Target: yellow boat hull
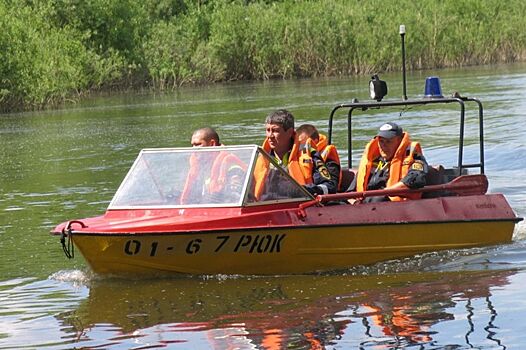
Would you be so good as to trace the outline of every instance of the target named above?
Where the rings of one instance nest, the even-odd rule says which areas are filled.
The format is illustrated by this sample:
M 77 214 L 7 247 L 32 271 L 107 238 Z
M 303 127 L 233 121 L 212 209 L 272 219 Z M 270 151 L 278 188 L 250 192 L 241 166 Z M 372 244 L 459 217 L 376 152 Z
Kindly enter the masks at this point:
M 515 221 L 463 221 L 465 222 L 401 223 L 374 225 L 362 225 L 260 229 L 195 233 L 127 234 L 72 235 L 73 241 L 95 273 L 123 275 L 198 274 L 241 274 L 274 275 L 307 273 L 345 268 L 399 258 L 432 251 L 465 248 L 511 242 Z

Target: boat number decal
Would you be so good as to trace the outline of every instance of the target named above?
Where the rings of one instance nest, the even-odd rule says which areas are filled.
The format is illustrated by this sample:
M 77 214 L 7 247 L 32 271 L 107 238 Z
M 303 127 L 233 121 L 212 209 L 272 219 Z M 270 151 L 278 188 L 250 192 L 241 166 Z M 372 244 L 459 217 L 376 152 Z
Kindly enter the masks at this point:
M 189 242 L 186 248 L 186 253 L 188 254 L 192 254 L 196 253 L 200 250 L 202 241 L 201 239 L 194 239 Z
M 158 242 L 152 242 L 150 254 L 150 256 L 155 256 L 158 244 Z
M 221 241 L 219 245 L 217 247 L 214 252 L 216 252 L 220 251 L 224 244 L 229 240 L 230 236 L 218 236 L 215 238 Z
M 184 253 L 190 255 L 197 254 L 203 250 L 205 246 L 208 250 L 212 249 L 214 253 L 224 252 L 229 253 L 280 253 L 286 234 L 260 234 L 256 235 L 242 234 L 239 238 L 226 235 L 215 236 L 215 242 L 211 240 L 204 240 L 200 238 L 190 239 L 184 246 Z M 147 254 L 152 257 L 156 256 L 161 251 L 178 251 L 174 245 L 163 246 L 161 242 L 153 241 L 150 245 Z M 124 246 L 124 252 L 128 255 L 138 255 L 141 251 L 141 242 L 138 240 L 127 240 Z
M 250 247 L 248 251 L 250 253 L 256 252 L 259 253 L 270 252 L 268 253 L 276 252 L 280 252 L 281 248 L 281 243 L 286 235 L 281 233 L 281 235 L 277 234 L 278 235 L 258 235 L 254 236 L 250 235 L 242 235 L 238 241 L 235 247 L 234 252 L 245 251 Z
M 140 241 L 136 240 L 130 240 L 126 242 L 124 252 L 129 255 L 134 255 L 138 253 L 139 253 L 141 245 Z

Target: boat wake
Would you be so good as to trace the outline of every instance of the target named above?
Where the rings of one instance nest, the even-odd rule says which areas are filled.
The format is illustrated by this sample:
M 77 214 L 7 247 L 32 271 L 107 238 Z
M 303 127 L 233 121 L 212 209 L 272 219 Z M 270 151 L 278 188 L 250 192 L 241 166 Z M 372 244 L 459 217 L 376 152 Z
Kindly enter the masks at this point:
M 525 221 L 521 221 L 516 225 L 515 230 L 513 234 L 513 240 L 516 241 L 521 241 L 526 239 L 526 223 Z
M 381 262 L 368 266 L 357 266 L 345 271 L 352 276 L 369 275 L 382 275 L 404 273 L 421 273 L 432 272 L 488 270 L 514 267 L 512 262 L 503 261 L 498 257 L 506 256 L 506 252 L 511 249 L 509 244 L 503 246 L 481 247 L 424 253 L 410 257 Z
M 93 278 L 92 274 L 88 272 L 88 273 L 81 270 L 61 270 L 54 273 L 48 277 L 48 279 L 57 281 L 62 282 L 70 282 L 74 284 L 85 285 Z

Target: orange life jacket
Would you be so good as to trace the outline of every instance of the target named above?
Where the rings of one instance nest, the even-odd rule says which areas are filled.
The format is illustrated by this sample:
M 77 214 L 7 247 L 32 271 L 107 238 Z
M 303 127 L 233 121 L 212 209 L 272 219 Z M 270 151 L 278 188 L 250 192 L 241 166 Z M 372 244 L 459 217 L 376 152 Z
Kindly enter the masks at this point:
M 289 154 L 287 166 L 287 170 L 289 174 L 293 178 L 301 185 L 312 184 L 313 162 L 312 157 L 308 149 L 300 149 L 300 144 L 295 134 L 294 136 L 294 143 L 292 148 Z M 265 151 L 270 154 L 271 150 L 269 142 L 267 137 L 264 142 L 262 147 Z
M 260 199 L 264 189 L 265 180 L 267 176 L 270 164 L 270 162 L 267 158 L 262 156 L 263 155 L 258 155 L 254 169 L 253 176 L 253 181 L 254 185 L 253 194 L 256 201 Z
M 420 144 L 417 142 L 411 142 L 409 134 L 404 131 L 402 140 L 389 164 L 389 178 L 386 185 L 389 187 L 400 181 L 408 172 L 414 161 L 414 157 L 415 153 L 422 153 Z M 373 138 L 366 146 L 358 168 L 357 179 L 357 191 L 366 191 L 373 163 L 380 155 L 378 138 Z M 400 201 L 408 199 L 416 199 L 421 198 L 421 193 L 408 194 L 403 197 L 395 196 L 390 197 L 390 201 Z
M 198 159 L 194 152 L 189 159 L 189 171 L 187 175 L 184 187 L 181 195 L 180 202 L 182 204 L 187 204 L 190 194 L 192 190 L 196 185 L 196 181 L 198 177 L 200 169 L 200 165 Z
M 238 157 L 230 153 L 226 152 L 220 152 L 213 163 L 212 168 L 210 174 L 210 181 L 208 185 L 208 193 L 215 193 L 220 192 L 224 188 L 227 178 L 227 173 L 235 167 L 237 167 L 243 171 L 247 171 L 247 165 L 241 161 Z
M 301 185 L 311 184 L 313 181 L 312 177 L 313 169 L 313 161 L 310 153 L 306 149 L 302 150 L 295 134 L 293 146 L 289 154 L 287 166 L 287 172 Z M 262 156 L 258 156 L 254 170 L 254 198 L 259 199 L 264 190 L 265 179 L 266 179 L 270 165 L 270 162 Z M 271 148 L 267 137 L 263 143 L 262 147 L 266 152 L 270 154 Z
M 320 154 L 325 163 L 327 160 L 333 161 L 340 165 L 340 160 L 339 155 L 334 145 L 328 145 L 328 140 L 326 136 L 322 134 L 319 134 L 319 139 L 316 145 L 315 146 L 317 150 Z
M 238 157 L 227 152 L 221 152 L 218 153 L 213 162 L 207 181 L 204 185 L 205 185 L 209 194 L 220 192 L 223 189 L 226 182 L 227 172 L 234 167 L 238 167 L 244 171 L 247 171 L 247 165 L 242 162 Z M 201 169 L 201 164 L 195 154 L 192 154 L 189 159 L 190 167 L 182 193 L 180 202 L 183 204 L 187 203 L 189 197 L 193 187 L 198 185 L 196 182 Z

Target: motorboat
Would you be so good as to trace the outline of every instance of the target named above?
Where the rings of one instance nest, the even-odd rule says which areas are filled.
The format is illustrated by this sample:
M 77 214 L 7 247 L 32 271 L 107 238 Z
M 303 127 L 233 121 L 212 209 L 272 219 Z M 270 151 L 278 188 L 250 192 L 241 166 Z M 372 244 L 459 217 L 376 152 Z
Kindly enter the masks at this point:
M 348 168 L 343 169 L 342 181 L 348 183 L 355 174 L 351 161 L 353 112 L 390 108 L 451 104 L 460 105 L 459 132 L 459 155 L 457 164 L 448 168 L 443 166 L 432 167 L 427 185 L 419 189 L 377 190 L 361 192 L 350 192 L 313 196 L 299 184 L 271 157 L 258 145 L 147 149 L 142 149 L 103 215 L 91 218 L 75 219 L 59 224 L 51 233 L 61 236 L 62 247 L 68 257 L 73 257 L 76 246 L 93 270 L 96 274 L 146 276 L 177 274 L 213 275 L 218 274 L 268 275 L 301 274 L 337 270 L 435 251 L 505 244 L 511 242 L 515 226 L 522 218 L 516 216 L 503 194 L 487 193 L 488 181 L 484 173 L 483 108 L 479 100 L 458 95 L 450 97 L 410 99 L 345 103 L 335 106 L 330 115 L 328 139 L 331 143 L 334 119 L 344 110 L 348 125 Z M 479 105 L 479 162 L 470 165 L 464 162 L 465 105 L 472 103 Z M 362 199 L 375 196 L 403 196 L 421 191 L 422 199 L 366 203 L 362 200 L 350 205 L 349 199 Z

